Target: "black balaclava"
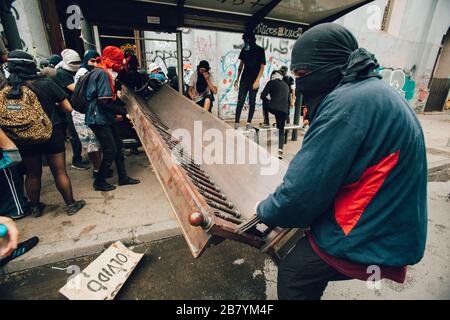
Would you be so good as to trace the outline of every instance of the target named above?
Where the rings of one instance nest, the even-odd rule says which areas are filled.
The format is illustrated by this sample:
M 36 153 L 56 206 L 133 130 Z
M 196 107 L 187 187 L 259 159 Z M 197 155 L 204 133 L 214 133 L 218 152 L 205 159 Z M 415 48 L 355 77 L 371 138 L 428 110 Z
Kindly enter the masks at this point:
M 36 79 L 43 76 L 38 75 L 38 71 L 36 63 L 34 59 L 31 55 L 24 51 L 20 50 L 13 50 L 8 55 L 8 71 L 10 72 L 10 76 L 8 78 L 8 84 L 12 87 L 10 91 L 7 95 L 7 99 L 21 99 L 22 95 L 21 86 L 27 82 L 25 81 Z
M 334 23 L 326 23 L 314 27 L 307 31 L 299 38 L 295 44 L 292 52 L 291 67 L 291 71 L 304 70 L 311 73 L 296 79 L 297 90 L 304 96 L 304 104 L 308 107 L 308 111 L 311 121 L 312 121 L 320 104 L 337 86 L 341 84 L 379 75 L 372 71 L 379 66 L 376 59 L 371 53 L 364 49 L 359 49 L 357 41 L 351 32 L 342 26 Z
M 171 66 L 167 68 L 167 76 L 169 80 L 170 80 L 177 76 L 176 67 L 172 66 Z

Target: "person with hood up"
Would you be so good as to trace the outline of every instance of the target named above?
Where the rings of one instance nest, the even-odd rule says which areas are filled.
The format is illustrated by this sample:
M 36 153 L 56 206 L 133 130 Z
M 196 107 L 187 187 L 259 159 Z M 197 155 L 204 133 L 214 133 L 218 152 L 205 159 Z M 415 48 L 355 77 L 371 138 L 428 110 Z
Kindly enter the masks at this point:
M 172 66 L 171 65 L 168 69 L 167 76 L 169 84 L 173 89 L 177 91 L 179 90 L 179 86 L 178 79 L 179 79 L 177 74 L 176 67 Z M 184 88 L 183 91 L 184 93 Z
M 266 85 L 261 95 L 263 103 L 264 123 L 267 128 L 269 125 L 269 112 L 275 115 L 277 128 L 279 131 L 279 141 L 278 156 L 281 160 L 283 156 L 284 139 L 285 135 L 284 129 L 289 113 L 289 87 L 283 79 L 283 75 L 278 71 L 274 71 L 271 76 L 271 80 Z
M 66 49 L 61 52 L 62 60 L 60 63 L 60 67 L 56 70 L 55 82 L 66 92 L 70 99 L 75 88 L 75 76 L 81 65 L 81 59 L 77 52 L 71 49 Z M 72 160 L 72 168 L 79 170 L 88 170 L 90 167 L 88 163 L 82 159 L 82 145 L 77 133 L 75 127 L 71 113 L 66 113 L 66 121 L 71 143 L 73 153 Z
M 130 178 L 127 174 L 123 152 L 122 141 L 119 135 L 115 120 L 115 115 L 120 115 L 125 118 L 129 118 L 128 114 L 116 98 L 120 97 L 120 91 L 116 92 L 114 82 L 123 66 L 124 55 L 121 49 L 113 46 L 106 46 L 103 51 L 100 62 L 96 67 L 89 79 L 87 86 L 86 96 L 89 103 L 85 118 L 86 124 L 91 128 L 101 145 L 103 156 L 99 170 L 93 185 L 95 190 L 100 191 L 111 191 L 117 188 L 107 182 L 108 173 L 113 162 L 115 162 L 119 179 L 118 183 L 121 186 L 141 183 L 139 180 Z
M 295 43 L 292 53 L 291 68 L 298 80 L 297 84 L 308 108 L 311 122 L 301 149 L 291 162 L 283 181 L 271 195 L 257 206 L 257 218 L 267 225 L 288 228 L 309 228 L 305 235 L 278 265 L 278 299 L 320 299 L 329 281 L 355 279 L 366 281 L 378 276 L 377 280 L 385 278 L 401 283 L 405 281 L 407 266 L 416 264 L 424 257 L 427 229 L 427 164 L 424 137 L 419 121 L 406 100 L 380 79 L 380 75 L 374 71 L 378 66 L 375 56 L 363 48 L 359 48 L 357 40 L 346 28 L 334 23 L 325 23 L 312 28 L 303 34 Z

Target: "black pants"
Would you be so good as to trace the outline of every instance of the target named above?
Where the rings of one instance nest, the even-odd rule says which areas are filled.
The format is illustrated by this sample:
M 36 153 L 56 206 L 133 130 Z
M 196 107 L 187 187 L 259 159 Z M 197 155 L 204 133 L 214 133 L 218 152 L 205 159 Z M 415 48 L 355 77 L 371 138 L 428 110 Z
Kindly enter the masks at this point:
M 329 281 L 351 280 L 348 277 L 340 273 L 331 267 L 318 256 L 312 248 L 307 237 L 300 239 L 294 248 L 285 259 L 280 262 L 278 268 L 278 282 L 277 287 L 279 300 L 319 300 L 322 296 L 324 291 L 327 286 Z
M 247 122 L 251 124 L 255 110 L 256 102 L 256 97 L 258 90 L 253 90 L 253 83 L 250 83 L 240 82 L 239 86 L 238 99 L 238 100 L 235 117 L 235 123 L 239 123 L 242 111 L 247 95 L 248 94 L 249 94 L 249 98 L 250 110 L 249 108 L 248 118 Z
M 82 162 L 82 146 L 77 133 L 74 125 L 73 120 L 71 113 L 66 113 L 67 128 L 69 133 L 72 149 L 73 154 L 72 159 L 72 163 Z
M 127 174 L 124 161 L 124 156 L 122 150 L 123 147 L 121 138 L 120 138 L 116 124 L 112 125 L 91 125 L 89 126 L 92 130 L 96 136 L 100 144 L 102 151 L 103 156 L 101 164 L 99 169 L 98 176 L 99 181 L 104 181 L 108 170 L 111 166 L 113 162 L 115 162 L 119 178 L 119 180 L 127 177 Z
M 279 130 L 279 149 L 283 151 L 285 136 L 285 132 L 284 128 L 288 118 L 288 114 L 282 112 L 269 109 L 265 103 L 263 104 L 263 108 L 264 122 L 269 125 L 269 112 L 275 116 L 277 129 Z

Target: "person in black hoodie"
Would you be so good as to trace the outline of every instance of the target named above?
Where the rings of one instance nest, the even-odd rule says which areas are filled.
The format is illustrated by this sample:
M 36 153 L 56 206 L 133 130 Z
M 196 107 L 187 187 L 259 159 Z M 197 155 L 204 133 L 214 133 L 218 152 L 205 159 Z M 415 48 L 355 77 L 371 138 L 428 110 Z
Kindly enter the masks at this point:
M 261 98 L 263 102 L 264 122 L 264 127 L 269 127 L 269 112 L 275 115 L 277 128 L 279 131 L 279 142 L 278 157 L 281 159 L 283 155 L 284 137 L 284 127 L 289 114 L 289 99 L 290 91 L 289 87 L 285 81 L 283 81 L 283 75 L 278 71 L 273 71 L 271 76 L 271 80 L 266 85 L 261 95 Z

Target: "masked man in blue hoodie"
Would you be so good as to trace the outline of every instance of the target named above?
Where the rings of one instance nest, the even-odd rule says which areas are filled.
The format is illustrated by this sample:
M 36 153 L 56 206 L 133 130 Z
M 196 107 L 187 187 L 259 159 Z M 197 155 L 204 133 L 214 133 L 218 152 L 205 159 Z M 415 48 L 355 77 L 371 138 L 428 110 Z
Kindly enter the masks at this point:
M 293 48 L 291 67 L 297 78 L 298 89 L 303 96 L 310 115 L 311 125 L 304 139 L 302 148 L 292 161 L 282 183 L 275 192 L 257 206 L 257 215 L 261 221 L 270 226 L 307 229 L 305 237 L 300 240 L 286 258 L 280 262 L 278 270 L 278 299 L 320 299 L 329 281 L 352 279 L 369 280 L 386 278 L 401 283 L 405 280 L 408 265 L 414 265 L 423 258 L 426 240 L 427 222 L 427 206 L 426 201 L 427 171 L 426 152 L 423 133 L 419 121 L 405 99 L 383 82 L 374 70 L 379 66 L 373 54 L 359 47 L 357 41 L 349 31 L 340 25 L 330 23 L 317 26 L 304 33 Z

